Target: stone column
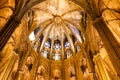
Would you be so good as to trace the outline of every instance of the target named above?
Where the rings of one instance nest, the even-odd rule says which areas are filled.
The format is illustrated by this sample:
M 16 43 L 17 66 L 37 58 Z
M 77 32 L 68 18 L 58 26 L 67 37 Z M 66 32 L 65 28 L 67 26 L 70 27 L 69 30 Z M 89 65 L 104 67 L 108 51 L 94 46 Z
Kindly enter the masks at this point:
M 4 71 L 0 77 L 0 80 L 8 80 L 8 79 L 11 75 L 14 65 L 18 58 L 17 54 L 16 53 L 12 53 L 14 54 L 11 54 L 11 56 L 7 64 L 6 63 L 6 67 Z
M 113 34 L 107 26 L 104 21 L 102 17 L 101 17 L 97 19 L 96 19 L 93 24 L 94 26 L 97 30 L 101 38 L 103 43 L 104 43 L 105 48 L 107 52 L 114 67 L 120 78 L 120 46 L 116 39 L 115 38 Z
M 73 59 L 74 70 L 75 68 L 75 74 L 76 80 L 79 80 L 78 75 L 79 77 L 77 69 L 78 68 L 77 65 L 76 59 L 75 55 L 71 56 L 73 57 L 72 61 Z M 81 80 L 82 80 L 82 79 L 81 78 Z
M 11 17 L 3 28 L 0 32 L 0 52 L 4 46 L 13 32 L 15 30 L 16 26 L 18 26 L 20 22 L 20 19 L 16 16 L 11 16 Z
M 27 57 L 31 54 L 30 50 L 31 52 L 31 47 L 28 47 L 31 45 L 27 43 L 29 42 L 26 40 L 21 40 L 21 43 L 20 41 L 19 46 L 16 52 L 19 54 L 19 64 L 17 72 L 14 77 L 15 79 L 16 80 L 20 77 L 19 76 L 23 70 L 23 68 L 27 59 Z M 24 38 L 28 35 L 24 36 L 26 35 L 21 35 L 22 37 L 20 38 Z M 25 31 L 26 31 L 26 30 L 25 29 Z M 26 32 L 26 34 L 27 34 L 27 33 Z M 29 52 L 28 50 L 29 49 Z
M 40 58 L 41 58 L 40 55 L 38 55 L 34 62 L 32 69 L 30 73 L 30 80 L 36 80 L 37 69 L 38 69 Z
M 78 80 L 83 80 L 83 73 L 81 69 L 81 62 L 83 55 L 82 56 L 81 52 L 78 52 L 75 57 L 75 59 L 76 67 L 75 65 L 76 71 L 76 75 Z
M 63 60 L 62 62 L 62 80 L 65 80 L 65 71 L 64 68 L 65 70 L 65 65 L 63 64 L 65 64 Z
M 95 58 L 93 59 L 97 67 L 98 73 L 100 80 L 110 80 L 109 76 L 102 62 L 102 59 L 100 55 L 99 54 L 99 53 L 93 57 Z
M 88 67 L 88 70 L 90 74 L 91 80 L 95 80 L 96 79 L 95 72 L 95 67 L 93 62 L 89 55 L 89 53 L 87 53 L 83 48 L 82 51 L 86 58 Z

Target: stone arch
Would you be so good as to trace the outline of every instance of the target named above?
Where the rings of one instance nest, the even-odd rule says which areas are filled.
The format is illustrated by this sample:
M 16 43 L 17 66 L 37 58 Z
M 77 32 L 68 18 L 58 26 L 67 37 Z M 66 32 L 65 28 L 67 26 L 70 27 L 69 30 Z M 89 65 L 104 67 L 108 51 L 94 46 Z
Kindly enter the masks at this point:
M 61 80 L 62 75 L 60 70 L 56 69 L 55 68 L 52 72 L 51 78 L 53 78 L 50 80 Z
M 37 73 L 36 80 L 45 80 L 44 75 L 46 71 L 45 70 L 44 66 L 42 66 L 40 65 L 37 70 Z
M 76 80 L 76 79 L 75 67 L 74 66 L 70 66 L 68 69 L 69 75 L 69 80 Z

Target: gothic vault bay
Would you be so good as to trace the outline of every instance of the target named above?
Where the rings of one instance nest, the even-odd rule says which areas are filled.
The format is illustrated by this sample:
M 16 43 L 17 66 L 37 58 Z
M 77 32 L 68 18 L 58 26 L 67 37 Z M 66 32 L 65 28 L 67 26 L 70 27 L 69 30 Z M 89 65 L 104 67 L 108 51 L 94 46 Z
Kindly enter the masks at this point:
M 120 0 L 0 0 L 0 80 L 120 80 Z

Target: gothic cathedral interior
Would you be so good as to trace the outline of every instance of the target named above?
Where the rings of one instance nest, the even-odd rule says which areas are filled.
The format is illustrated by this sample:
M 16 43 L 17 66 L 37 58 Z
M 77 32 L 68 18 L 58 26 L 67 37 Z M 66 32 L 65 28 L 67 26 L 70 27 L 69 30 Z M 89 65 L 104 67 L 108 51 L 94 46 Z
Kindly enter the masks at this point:
M 0 80 L 120 80 L 120 0 L 0 0 Z

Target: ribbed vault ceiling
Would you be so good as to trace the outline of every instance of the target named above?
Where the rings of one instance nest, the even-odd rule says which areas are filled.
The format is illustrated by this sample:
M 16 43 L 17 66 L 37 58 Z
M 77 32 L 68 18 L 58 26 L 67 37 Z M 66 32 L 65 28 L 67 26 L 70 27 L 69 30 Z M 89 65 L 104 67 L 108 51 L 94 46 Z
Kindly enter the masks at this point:
M 28 21 L 33 20 L 33 26 L 32 24 L 33 30 L 32 34 L 31 32 L 30 39 L 32 40 L 32 44 L 36 52 L 40 53 L 45 57 L 51 59 L 57 60 L 61 60 L 69 57 L 76 53 L 75 47 L 81 48 L 80 47 L 80 46 L 83 42 L 85 38 L 82 32 L 81 31 L 81 25 L 80 25 L 82 17 L 83 12 L 81 8 L 77 5 L 69 1 L 63 0 L 47 0 L 49 1 L 45 1 L 37 5 L 30 10 L 30 14 L 28 14 L 33 16 Z M 78 44 L 78 41 L 80 45 L 76 45 Z

